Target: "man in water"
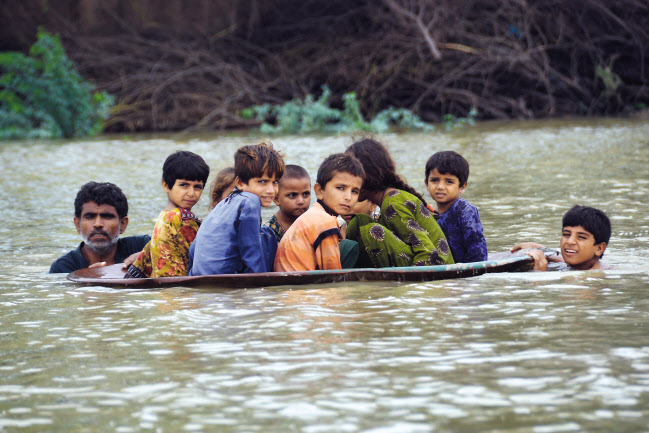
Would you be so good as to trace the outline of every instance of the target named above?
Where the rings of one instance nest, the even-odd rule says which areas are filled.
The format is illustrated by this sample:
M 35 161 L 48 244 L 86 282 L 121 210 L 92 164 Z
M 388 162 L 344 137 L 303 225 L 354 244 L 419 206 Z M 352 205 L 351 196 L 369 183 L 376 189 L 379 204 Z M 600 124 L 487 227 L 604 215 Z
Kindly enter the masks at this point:
M 119 238 L 128 225 L 128 205 L 127 200 L 120 188 L 111 183 L 87 182 L 79 191 L 74 202 L 75 210 L 74 223 L 83 240 L 76 250 L 71 251 L 58 259 L 51 265 L 49 273 L 69 273 L 83 268 L 101 266 L 124 262 L 130 256 L 141 251 L 150 239 L 148 235 Z

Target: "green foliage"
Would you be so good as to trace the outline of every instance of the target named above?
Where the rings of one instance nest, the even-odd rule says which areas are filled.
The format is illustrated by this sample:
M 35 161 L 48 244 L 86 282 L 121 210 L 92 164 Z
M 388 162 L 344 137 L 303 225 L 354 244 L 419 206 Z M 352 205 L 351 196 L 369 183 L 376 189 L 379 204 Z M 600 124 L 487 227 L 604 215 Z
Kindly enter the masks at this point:
M 458 118 L 454 115 L 448 114 L 443 116 L 444 125 L 446 131 L 450 131 L 458 129 L 464 128 L 468 125 L 473 126 L 475 123 L 475 118 L 477 114 L 477 110 L 473 106 L 466 117 Z
M 327 85 L 322 85 L 322 95 L 316 100 L 312 95 L 308 95 L 304 100 L 294 99 L 282 105 L 272 106 L 265 104 L 251 107 L 241 111 L 240 116 L 249 119 L 254 118 L 263 122 L 260 128 L 261 132 L 266 134 L 287 133 L 299 134 L 312 132 L 335 133 L 341 133 L 357 131 L 367 131 L 381 133 L 395 129 L 404 131 L 430 131 L 435 130 L 433 126 L 422 121 L 417 115 L 406 109 L 389 108 L 380 112 L 372 121 L 367 122 L 362 115 L 359 102 L 354 91 L 343 95 L 344 110 L 329 107 L 329 100 L 331 92 Z
M 598 65 L 595 69 L 595 73 L 597 77 L 601 80 L 605 88 L 604 95 L 608 97 L 616 93 L 617 89 L 623 84 L 623 82 L 619 75 L 613 72 L 611 66 L 604 66 Z
M 79 137 L 94 135 L 102 131 L 102 122 L 107 119 L 114 99 L 106 92 L 95 92 L 92 85 L 84 81 L 66 55 L 58 37 L 39 31 L 37 41 L 30 49 L 29 56 L 14 52 L 0 53 L 0 139 Z

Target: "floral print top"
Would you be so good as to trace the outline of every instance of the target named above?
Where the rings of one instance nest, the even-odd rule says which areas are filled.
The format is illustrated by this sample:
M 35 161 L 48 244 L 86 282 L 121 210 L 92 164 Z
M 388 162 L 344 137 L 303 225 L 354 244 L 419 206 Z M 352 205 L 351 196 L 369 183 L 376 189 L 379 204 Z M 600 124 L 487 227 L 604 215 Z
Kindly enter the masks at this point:
M 189 247 L 195 238 L 201 222 L 192 212 L 182 208 L 176 208 L 172 210 L 165 210 L 160 213 L 153 231 L 151 240 L 147 243 L 135 262 L 128 268 L 128 276 L 136 278 L 182 276 L 187 275 L 189 258 L 188 259 Z

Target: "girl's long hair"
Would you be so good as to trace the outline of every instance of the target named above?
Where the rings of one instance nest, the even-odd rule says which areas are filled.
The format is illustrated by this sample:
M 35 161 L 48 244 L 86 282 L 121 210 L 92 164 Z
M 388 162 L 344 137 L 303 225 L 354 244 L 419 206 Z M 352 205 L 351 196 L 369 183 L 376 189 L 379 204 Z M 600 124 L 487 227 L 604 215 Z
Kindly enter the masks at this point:
M 365 179 L 363 185 L 363 189 L 370 191 L 381 191 L 391 187 L 411 193 L 417 197 L 426 205 L 425 199 L 413 188 L 404 181 L 396 172 L 396 166 L 387 149 L 382 143 L 370 138 L 364 138 L 354 143 L 346 149 L 346 153 L 351 153 L 361 162 L 365 171 Z

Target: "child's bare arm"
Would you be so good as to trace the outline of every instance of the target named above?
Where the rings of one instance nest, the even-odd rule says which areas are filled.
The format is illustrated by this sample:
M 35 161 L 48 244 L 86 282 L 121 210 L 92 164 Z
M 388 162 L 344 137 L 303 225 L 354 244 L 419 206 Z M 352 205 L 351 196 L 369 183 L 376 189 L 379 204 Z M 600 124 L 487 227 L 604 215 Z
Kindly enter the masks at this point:
M 521 243 L 514 246 L 510 249 L 510 252 L 514 253 L 523 249 L 538 248 L 546 248 L 542 245 L 534 242 L 523 242 L 525 243 Z
M 525 253 L 534 259 L 534 266 L 533 270 L 540 271 L 547 271 L 548 261 L 543 251 L 538 249 L 534 250 L 531 250 Z

